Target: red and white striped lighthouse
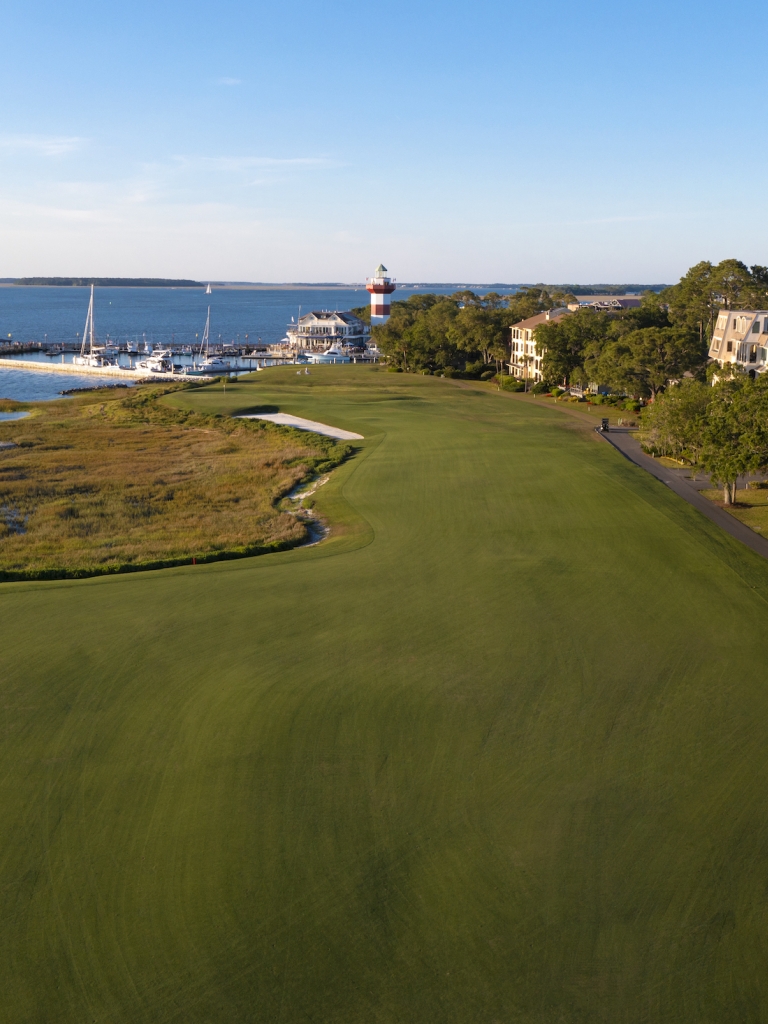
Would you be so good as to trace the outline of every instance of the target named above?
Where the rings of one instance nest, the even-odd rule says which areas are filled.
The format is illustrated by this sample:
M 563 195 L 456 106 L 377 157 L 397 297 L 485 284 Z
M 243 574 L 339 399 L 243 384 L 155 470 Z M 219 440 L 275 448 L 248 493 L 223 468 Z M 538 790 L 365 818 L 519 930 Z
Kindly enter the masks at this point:
M 371 293 L 371 325 L 377 325 L 386 323 L 390 315 L 390 295 L 395 291 L 396 287 L 394 280 L 387 276 L 387 268 L 380 264 L 372 278 L 367 279 L 366 289 Z

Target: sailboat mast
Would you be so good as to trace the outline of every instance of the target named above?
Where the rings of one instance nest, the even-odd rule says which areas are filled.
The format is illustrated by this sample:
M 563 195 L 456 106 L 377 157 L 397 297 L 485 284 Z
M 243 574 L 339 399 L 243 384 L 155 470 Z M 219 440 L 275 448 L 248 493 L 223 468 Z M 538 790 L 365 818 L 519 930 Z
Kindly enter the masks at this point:
M 206 358 L 208 357 L 208 345 L 210 321 L 210 305 L 208 308 L 207 317 L 199 352 L 198 355 L 202 357 L 204 350 Z
M 93 341 L 93 291 L 94 287 L 92 283 L 91 288 L 91 295 L 82 338 L 80 355 L 85 356 L 86 342 L 90 332 L 90 345 L 92 351 Z
M 91 292 L 89 308 L 90 322 L 90 351 L 93 355 L 94 331 L 94 317 L 93 313 L 94 301 L 94 286 L 92 283 L 91 288 Z

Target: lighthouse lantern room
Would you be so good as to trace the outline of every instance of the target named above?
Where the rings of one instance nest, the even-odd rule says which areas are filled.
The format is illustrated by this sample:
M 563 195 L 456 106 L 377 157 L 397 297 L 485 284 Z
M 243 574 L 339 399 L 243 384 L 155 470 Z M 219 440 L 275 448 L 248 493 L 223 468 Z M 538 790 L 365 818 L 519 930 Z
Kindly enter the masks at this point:
M 387 268 L 380 264 L 372 278 L 367 279 L 366 288 L 371 294 L 371 325 L 377 325 L 386 323 L 390 315 L 390 295 L 397 289 L 393 279 L 387 276 Z

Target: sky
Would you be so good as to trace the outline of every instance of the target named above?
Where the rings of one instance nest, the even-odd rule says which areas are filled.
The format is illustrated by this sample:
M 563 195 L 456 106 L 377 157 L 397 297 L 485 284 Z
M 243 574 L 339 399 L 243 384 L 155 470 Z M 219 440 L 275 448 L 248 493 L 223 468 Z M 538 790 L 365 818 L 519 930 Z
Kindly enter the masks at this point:
M 702 259 L 768 264 L 768 108 L 762 64 L 768 5 L 755 2 L 531 2 L 393 0 L 256 2 L 28 0 L 4 7 L 0 115 L 0 277 L 39 275 L 158 276 L 211 280 L 359 282 L 382 261 L 403 282 L 671 283 Z

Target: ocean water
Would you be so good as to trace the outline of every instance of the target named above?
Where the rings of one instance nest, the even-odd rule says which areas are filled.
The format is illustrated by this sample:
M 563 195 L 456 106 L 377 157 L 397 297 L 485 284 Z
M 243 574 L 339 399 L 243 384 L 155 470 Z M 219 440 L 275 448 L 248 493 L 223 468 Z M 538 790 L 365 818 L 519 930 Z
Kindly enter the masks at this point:
M 65 390 L 81 388 L 92 388 L 113 382 L 108 378 L 73 374 L 47 373 L 39 371 L 10 370 L 0 367 L 0 397 L 20 401 L 48 401 L 60 398 Z M 119 382 L 131 384 L 130 380 Z

